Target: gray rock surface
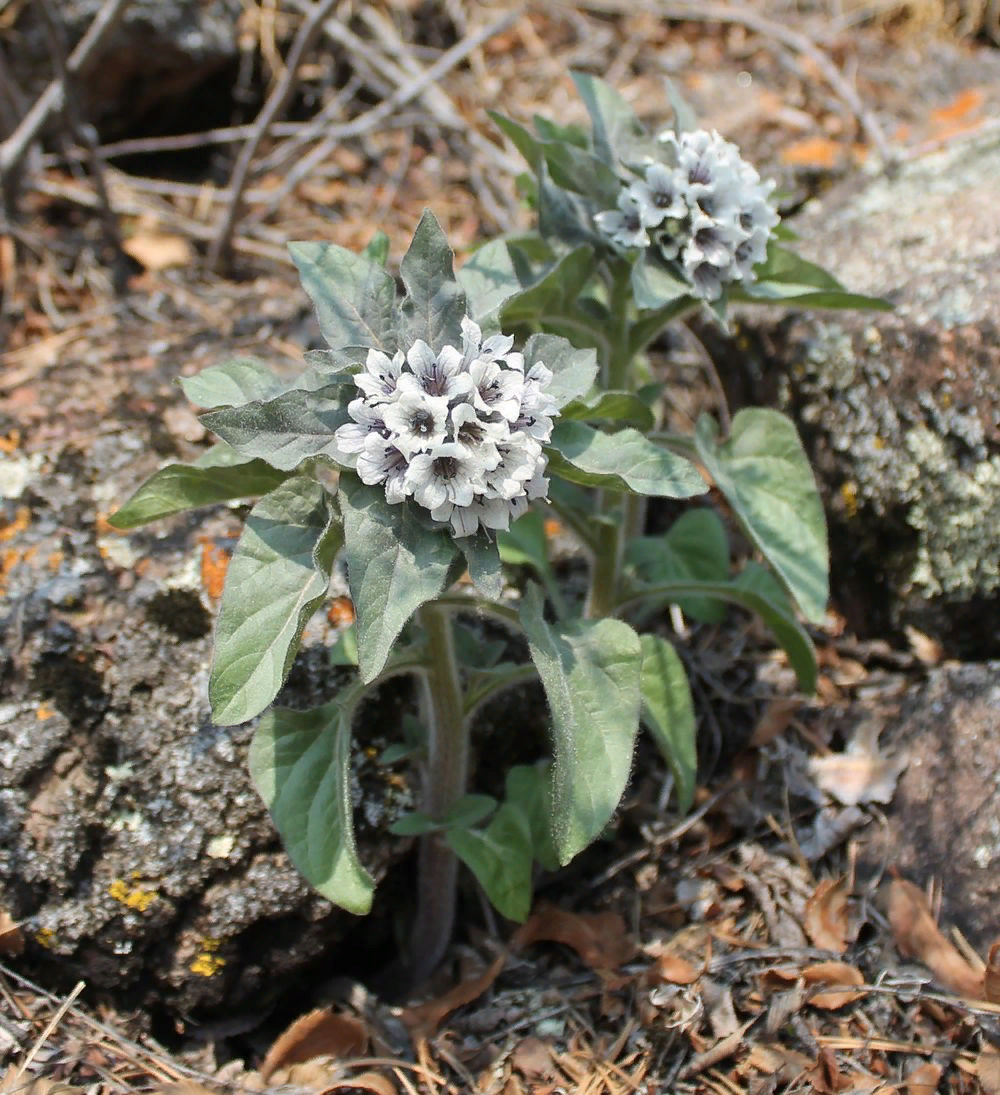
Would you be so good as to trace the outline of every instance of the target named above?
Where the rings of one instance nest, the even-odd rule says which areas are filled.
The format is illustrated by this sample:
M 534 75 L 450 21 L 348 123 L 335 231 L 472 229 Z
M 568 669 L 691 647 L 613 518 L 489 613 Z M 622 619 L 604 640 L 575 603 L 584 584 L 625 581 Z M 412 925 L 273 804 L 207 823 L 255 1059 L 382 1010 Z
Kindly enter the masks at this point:
M 892 751 L 905 750 L 910 762 L 901 777 L 885 825 L 871 825 L 865 832 L 863 857 L 871 869 L 897 868 L 902 876 L 922 886 L 933 879 L 939 885 L 942 898 L 941 924 L 957 926 L 983 956 L 1000 935 L 1000 920 L 996 914 L 1000 897 L 1000 740 L 997 734 L 997 713 L 1000 709 L 1000 661 L 980 664 L 946 665 L 931 671 L 926 682 L 904 698 L 898 716 L 891 720 L 881 736 L 881 745 Z
M 132 0 L 121 25 L 105 44 L 83 87 L 85 116 L 113 137 L 155 108 L 191 90 L 238 56 L 238 21 L 245 7 L 239 0 Z M 54 76 L 47 37 L 35 4 L 25 4 L 14 26 L 2 35 L 6 56 L 21 89 L 33 99 Z M 61 23 L 67 45 L 71 49 L 80 40 L 103 3 L 99 0 L 72 0 L 52 5 Z
M 835 273 L 850 289 L 890 299 L 895 313 L 802 313 L 743 310 L 731 340 L 705 331 L 734 404 L 766 403 L 786 409 L 797 421 L 823 488 L 830 518 L 835 596 L 851 627 L 861 634 L 878 634 L 910 624 L 944 639 L 959 656 L 976 658 L 1000 653 L 1000 637 L 994 624 L 1000 586 L 1000 210 L 996 181 L 1000 174 L 1000 130 L 995 127 L 948 150 L 905 165 L 897 177 L 850 181 L 822 198 L 791 223 L 803 237 L 795 248 Z

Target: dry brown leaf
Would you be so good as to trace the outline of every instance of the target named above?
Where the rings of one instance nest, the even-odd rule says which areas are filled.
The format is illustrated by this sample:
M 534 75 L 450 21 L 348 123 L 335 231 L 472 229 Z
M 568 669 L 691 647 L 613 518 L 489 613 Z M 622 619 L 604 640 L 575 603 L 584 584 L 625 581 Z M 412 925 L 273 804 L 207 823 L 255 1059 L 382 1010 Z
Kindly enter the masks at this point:
M 878 719 L 870 718 L 861 723 L 844 753 L 811 758 L 808 766 L 818 788 L 826 792 L 844 806 L 855 806 L 862 803 L 873 802 L 887 803 L 891 801 L 899 776 L 907 765 L 906 755 L 887 756 L 878 749 L 878 738 L 882 728 Z
M 942 660 L 944 653 L 942 643 L 911 626 L 905 626 L 904 631 L 908 642 L 915 656 L 924 666 L 931 667 L 938 665 Z
M 369 1071 L 347 1078 L 339 1080 L 325 1090 L 330 1092 L 339 1090 L 354 1091 L 361 1090 L 371 1092 L 375 1095 L 398 1095 L 398 1089 L 395 1084 L 384 1075 L 373 1071 Z
M 368 1046 L 368 1032 L 365 1023 L 356 1017 L 337 1014 L 328 1009 L 318 1009 L 301 1017 L 289 1026 L 271 1046 L 260 1069 L 261 1074 L 267 1081 L 277 1069 L 323 1056 L 339 1059 L 362 1055 Z
M 555 1071 L 551 1054 L 546 1044 L 539 1038 L 532 1036 L 522 1039 L 513 1052 L 511 1059 L 511 1065 L 516 1070 L 529 1082 L 544 1080 L 552 1077 Z
M 942 1073 L 942 1068 L 931 1060 L 917 1066 L 908 1076 L 903 1086 L 907 1095 L 934 1095 Z
M 864 977 L 857 968 L 847 963 L 830 961 L 815 964 L 804 969 L 801 974 L 807 985 L 848 986 L 847 988 L 826 988 L 809 996 L 807 1002 L 813 1006 L 825 1010 L 834 1010 L 865 996 L 863 992 L 854 991 L 854 987 L 864 986 Z
M 942 985 L 960 995 L 977 999 L 984 998 L 983 977 L 969 965 L 952 943 L 945 938 L 935 922 L 922 891 L 912 883 L 901 879 L 894 879 L 889 889 L 888 916 L 897 948 L 903 956 L 915 958 L 927 966 Z
M 10 1092 L 19 1095 L 79 1095 L 79 1089 L 47 1078 L 26 1076 L 20 1072 L 17 1066 L 11 1065 L 0 1081 L 0 1093 Z
M 981 1085 L 985 1095 L 1000 1095 L 1000 1052 L 990 1046 L 981 1050 L 977 1058 L 975 1066 L 975 1073 Z
M 692 984 L 701 977 L 702 970 L 695 966 L 689 961 L 679 956 L 671 954 L 664 954 L 659 956 L 654 967 L 648 972 L 651 983 L 666 983 L 682 985 Z
M 194 261 L 194 253 L 190 241 L 184 237 L 158 232 L 141 232 L 122 242 L 122 249 L 147 270 L 159 271 L 173 267 L 188 266 Z
M 790 724 L 795 715 L 800 709 L 803 702 L 801 698 L 794 696 L 779 696 L 770 701 L 757 722 L 749 743 L 751 748 L 759 748 L 769 743 L 779 736 Z
M 4 908 L 0 908 L 0 954 L 7 954 L 16 956 L 22 953 L 24 946 L 24 937 L 19 925 Z
M 402 1009 L 400 1013 L 400 1018 L 410 1031 L 413 1037 L 430 1037 L 448 1014 L 460 1007 L 474 1000 L 489 988 L 501 971 L 506 961 L 506 955 L 501 955 L 480 975 L 460 983 L 451 990 L 435 1000 Z
M 1000 940 L 992 944 L 989 950 L 987 962 L 984 974 L 984 989 L 986 999 L 992 1003 L 1000 1003 Z
M 540 907 L 517 933 L 516 940 L 523 945 L 543 941 L 559 942 L 571 947 L 587 965 L 595 970 L 614 970 L 634 956 L 636 947 L 628 934 L 624 920 L 619 914 L 611 911 L 579 914 L 552 905 Z
M 824 879 L 817 886 L 815 891 L 806 903 L 803 921 L 803 929 L 814 946 L 840 954 L 847 950 L 849 929 L 847 904 L 848 888 L 847 879 Z
M 834 1095 L 852 1086 L 852 1080 L 840 1071 L 834 1052 L 828 1047 L 824 1046 L 820 1048 L 816 1062 L 808 1074 L 814 1090 L 820 1095 Z

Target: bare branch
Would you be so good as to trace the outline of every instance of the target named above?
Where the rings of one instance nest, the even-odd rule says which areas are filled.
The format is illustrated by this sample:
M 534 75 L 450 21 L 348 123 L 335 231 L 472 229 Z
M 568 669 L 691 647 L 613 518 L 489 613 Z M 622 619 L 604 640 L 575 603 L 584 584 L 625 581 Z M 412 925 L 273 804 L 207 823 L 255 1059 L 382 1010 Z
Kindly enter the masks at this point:
M 306 20 L 300 27 L 289 51 L 284 71 L 254 125 L 253 133 L 244 144 L 233 171 L 229 191 L 229 203 L 218 232 L 209 251 L 208 266 L 215 271 L 230 261 L 234 228 L 241 207 L 241 197 L 247 181 L 252 160 L 269 127 L 283 111 L 295 89 L 300 62 L 321 31 L 324 20 L 339 0 L 318 0 Z
M 62 108 L 65 95 L 63 79 L 56 77 L 39 97 L 12 134 L 0 146 L 0 179 L 5 183 L 15 175 L 28 150 L 51 115 Z M 130 0 L 107 0 L 66 62 L 66 69 L 71 77 L 78 78 L 85 76 L 96 59 L 100 47 L 121 22 Z

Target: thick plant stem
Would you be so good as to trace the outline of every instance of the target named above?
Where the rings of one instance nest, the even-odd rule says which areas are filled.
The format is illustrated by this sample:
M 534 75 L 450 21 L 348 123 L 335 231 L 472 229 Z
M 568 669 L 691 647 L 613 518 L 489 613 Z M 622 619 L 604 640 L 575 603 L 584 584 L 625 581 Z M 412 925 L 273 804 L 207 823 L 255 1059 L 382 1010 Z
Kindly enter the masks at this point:
M 468 735 L 463 712 L 463 701 L 449 612 L 445 606 L 429 603 L 420 610 L 419 618 L 428 642 L 428 664 L 423 684 L 423 719 L 427 737 L 427 757 L 423 780 L 422 810 L 436 820 L 441 820 L 465 793 L 468 773 Z M 423 835 L 420 842 L 417 910 L 410 941 L 410 977 L 415 985 L 429 977 L 440 961 L 450 941 L 454 922 L 458 861 L 441 832 Z
M 629 312 L 631 296 L 630 276 L 628 267 L 622 264 L 614 270 L 610 293 L 609 305 L 611 326 L 610 335 L 611 344 L 606 379 L 606 388 L 613 390 L 629 388 L 629 371 L 631 364 L 631 356 L 629 348 L 630 317 Z
M 598 525 L 597 543 L 584 615 L 590 619 L 599 619 L 611 614 L 618 595 L 618 588 L 622 557 L 623 539 L 620 524 L 614 518 L 614 510 L 612 507 L 607 519 Z M 613 503 L 617 496 L 610 494 Z

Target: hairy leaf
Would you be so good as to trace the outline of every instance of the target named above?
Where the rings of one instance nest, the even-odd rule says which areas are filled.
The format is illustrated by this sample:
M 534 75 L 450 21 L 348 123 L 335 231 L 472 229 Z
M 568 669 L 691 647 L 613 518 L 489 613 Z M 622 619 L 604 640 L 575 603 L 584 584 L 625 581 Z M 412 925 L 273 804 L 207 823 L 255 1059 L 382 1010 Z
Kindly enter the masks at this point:
M 262 718 L 249 749 L 249 769 L 256 787 L 266 803 L 292 862 L 317 891 L 336 905 L 361 916 L 370 910 L 375 883 L 358 859 L 354 835 L 350 783 L 351 714 L 356 693 L 348 689 L 351 695 L 303 712 L 276 707 Z
M 628 160 L 636 143 L 644 137 L 644 129 L 627 101 L 607 83 L 591 75 L 572 71 L 571 75 L 592 121 L 595 153 L 607 164 L 617 166 L 621 160 Z
M 250 720 L 271 703 L 287 677 L 304 628 L 326 594 L 334 558 L 342 543 L 341 527 L 324 488 L 312 478 L 301 476 L 289 479 L 259 501 L 250 514 L 228 568 L 216 628 L 214 661 L 208 689 L 214 720 L 221 725 L 233 725 Z
M 437 596 L 444 586 L 452 563 L 458 553 L 454 542 L 446 530 L 432 530 L 419 522 L 408 504 L 388 505 L 382 488 L 364 486 L 355 476 L 343 474 L 339 494 L 344 523 L 345 552 L 350 590 L 357 618 L 359 668 L 366 683 L 380 673 L 403 626 L 421 605 Z
M 532 892 L 532 843 L 528 820 L 521 809 L 505 802 L 485 830 L 462 828 L 449 829 L 446 838 L 453 851 L 472 871 L 492 903 L 502 915 L 517 922 L 525 922 L 530 911 Z
M 636 537 L 627 546 L 625 559 L 635 567 L 636 574 L 645 584 L 656 584 L 685 580 L 726 581 L 729 577 L 729 547 L 726 532 L 716 512 L 703 507 L 690 510 L 680 516 L 663 537 Z M 708 623 L 719 623 L 724 617 L 724 606 L 715 598 L 683 597 L 676 602 L 684 612 L 695 619 Z
M 546 391 L 554 400 L 560 409 L 573 399 L 589 391 L 597 374 L 596 352 L 592 348 L 578 349 L 562 337 L 548 334 L 535 334 L 529 338 L 523 349 L 525 374 L 537 363 L 542 363 L 554 374 Z
M 299 271 L 303 286 L 312 300 L 322 334 L 332 349 L 348 346 L 369 346 L 391 354 L 397 349 L 395 317 L 396 286 L 393 278 L 379 265 L 368 258 L 331 243 L 317 242 L 294 242 L 289 244 L 289 251 Z
M 708 487 L 695 467 L 687 460 L 653 443 L 635 429 L 627 428 L 610 435 L 578 421 L 560 421 L 555 424 L 548 447 L 549 472 L 585 486 L 597 486 L 616 491 L 629 491 L 643 495 L 685 498 L 704 493 Z
M 552 718 L 555 744 L 553 831 L 560 862 L 566 864 L 597 837 L 611 819 L 627 783 L 639 715 L 641 650 L 637 634 L 623 622 L 614 619 L 578 620 L 556 625 L 546 622 L 539 588 L 531 583 L 523 599 L 521 619 L 530 644 L 532 658 L 544 686 Z
M 696 728 L 692 698 L 685 668 L 671 643 L 660 636 L 646 634 L 641 637 L 642 657 L 641 681 L 642 699 L 642 717 L 674 775 L 679 811 L 684 814 L 690 809 L 694 797 L 697 773 Z
M 820 497 L 805 453 L 793 422 L 776 410 L 760 408 L 743 409 L 733 419 L 729 440 L 719 443 L 716 420 L 704 414 L 696 425 L 695 442 L 700 458 L 731 506 L 754 545 L 761 551 L 785 583 L 807 618 L 818 623 L 824 619 L 829 591 L 829 563 L 825 518 Z
M 502 312 L 504 324 L 512 324 L 534 319 L 546 320 L 562 316 L 575 304 L 582 290 L 594 272 L 596 265 L 593 249 L 587 245 L 567 252 L 542 271 L 537 273 L 533 281 L 506 301 Z
M 478 322 L 495 314 L 508 299 L 520 292 L 521 284 L 514 267 L 506 241 L 502 239 L 494 239 L 477 249 L 456 272 L 457 281 L 466 293 L 471 318 Z
M 436 353 L 446 345 L 462 347 L 461 321 L 466 316 L 466 295 L 455 278 L 453 267 L 453 253 L 437 220 L 430 211 L 425 211 L 415 231 L 409 248 L 401 261 L 400 272 L 408 294 L 400 306 L 405 328 L 407 346 L 419 338 L 428 343 Z
M 285 473 L 276 470 L 262 460 L 249 460 L 241 457 L 238 464 L 191 465 L 171 464 L 154 473 L 108 520 L 115 529 L 127 530 L 192 508 L 266 494 L 281 484 L 286 477 Z M 217 452 L 216 459 L 225 459 Z
M 651 409 L 638 395 L 625 391 L 602 391 L 582 399 L 574 400 L 562 408 L 561 418 L 565 420 L 573 419 L 591 422 L 605 422 L 633 427 L 643 432 L 653 429 L 655 418 Z
M 461 538 L 459 545 L 465 557 L 470 578 L 478 591 L 487 598 L 497 600 L 503 592 L 503 570 L 497 542 L 488 535 L 484 529 L 480 529 L 475 535 Z
M 263 459 L 277 469 L 292 471 L 304 460 L 321 455 L 335 461 L 340 458 L 334 436 L 335 429 L 351 420 L 346 406 L 357 393 L 350 376 L 340 376 L 337 381 L 313 392 L 293 390 L 266 401 L 256 400 L 239 407 L 225 408 L 205 413 L 200 417 L 204 424 L 245 457 Z
M 547 761 L 540 764 L 514 766 L 509 770 L 506 780 L 506 801 L 520 807 L 528 819 L 534 859 L 547 871 L 556 871 L 560 865 L 553 841 L 550 820 L 553 798 L 552 775 L 552 764 Z
M 228 406 L 240 406 L 250 401 L 268 399 L 280 393 L 286 386 L 265 363 L 253 358 L 236 358 L 221 364 L 207 368 L 192 376 L 180 378 L 180 384 L 187 398 L 197 406 L 205 408 Z
M 686 310 L 692 303 L 691 286 L 671 273 L 663 264 L 641 256 L 631 269 L 631 282 L 634 301 L 638 309 L 662 312 L 667 309 Z

